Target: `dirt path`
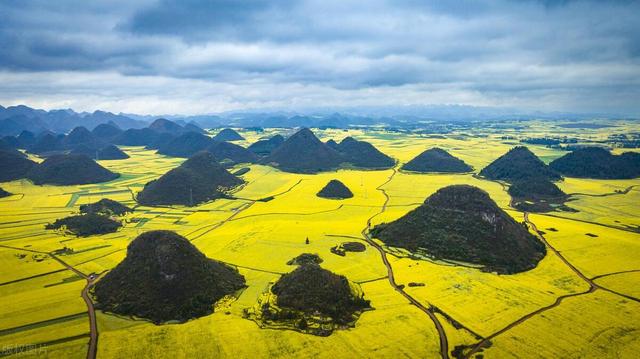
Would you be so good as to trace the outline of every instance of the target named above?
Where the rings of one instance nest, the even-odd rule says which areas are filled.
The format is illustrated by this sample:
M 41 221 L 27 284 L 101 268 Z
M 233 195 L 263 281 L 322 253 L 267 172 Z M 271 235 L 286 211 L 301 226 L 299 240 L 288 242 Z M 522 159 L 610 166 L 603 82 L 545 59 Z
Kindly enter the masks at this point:
M 50 256 L 66 268 L 86 280 L 86 284 L 81 293 L 81 295 L 87 307 L 90 324 L 90 339 L 86 359 L 95 359 L 97 352 L 98 330 L 94 305 L 90 297 L 89 292 L 98 277 L 92 274 L 91 275 L 87 275 L 67 263 L 52 253 L 49 253 Z
M 561 216 L 550 213 L 536 213 L 536 215 L 557 218 L 565 220 L 578 222 L 590 224 L 609 228 L 636 234 L 640 233 L 640 229 L 636 229 L 627 227 L 622 227 L 601 223 L 573 218 Z
M 16 250 L 44 254 L 49 256 L 60 264 L 66 269 L 71 271 L 82 278 L 87 282 L 81 293 L 81 296 L 85 302 L 90 322 L 90 340 L 87 355 L 87 359 L 96 359 L 98 333 L 97 324 L 94 305 L 89 295 L 89 292 L 95 281 L 99 277 L 92 275 L 87 275 L 67 263 L 51 252 L 40 251 L 31 249 L 0 245 L 0 247 Z
M 634 269 L 632 270 L 627 270 L 609 273 L 598 275 L 591 278 L 592 281 L 595 280 L 605 277 L 614 275 L 630 273 L 636 272 L 640 272 L 640 269 Z
M 210 228 L 200 234 L 197 235 L 192 238 L 188 238 L 192 234 L 207 227 L 201 227 L 193 231 L 189 234 L 185 235 L 188 239 L 189 241 L 193 241 L 205 235 L 218 228 L 226 223 L 230 221 L 242 212 L 248 209 L 258 201 L 253 201 L 248 203 L 247 203 L 237 210 L 230 216 L 224 220 L 215 224 L 210 226 Z
M 194 237 L 189 239 L 191 235 L 207 227 L 208 226 L 201 227 L 185 235 L 185 236 L 189 241 L 193 241 L 214 230 L 218 228 L 228 222 L 233 220 L 238 215 L 248 209 L 261 200 L 254 200 L 244 199 L 249 202 L 245 204 L 230 216 L 224 220 L 215 224 L 211 225 L 209 229 L 200 234 L 199 234 Z M 291 191 L 303 181 L 303 179 L 299 179 L 296 183 L 286 190 L 272 196 L 274 198 L 285 194 Z
M 529 220 L 529 213 L 524 212 L 524 220 L 531 228 L 539 239 L 566 265 L 578 276 L 589 285 L 589 289 L 583 292 L 564 295 L 557 297 L 555 302 L 530 313 L 509 324 L 498 331 L 488 336 L 474 346 L 464 357 L 469 358 L 483 348 L 490 345 L 490 340 L 535 316 L 560 305 L 564 299 L 588 294 L 592 293 L 599 289 L 624 297 L 628 299 L 640 302 L 639 299 L 603 287 L 595 283 L 593 280 L 606 275 L 598 276 L 591 278 L 587 277 L 561 254 L 558 250 L 553 247 L 539 231 L 534 223 Z
M 525 213 L 524 216 L 525 222 L 535 231 L 537 235 L 545 244 L 549 248 L 568 266 L 579 276 L 586 282 L 588 283 L 593 290 L 599 289 L 625 298 L 633 301 L 640 302 L 640 299 L 623 293 L 618 292 L 608 288 L 602 286 L 594 282 L 594 278 L 599 278 L 603 276 L 597 276 L 593 278 L 588 278 L 567 260 L 563 255 L 547 242 L 543 235 L 541 235 L 534 223 L 530 222 L 528 218 L 528 213 Z M 615 273 L 611 273 L 606 275 L 616 274 Z
M 621 195 L 628 194 L 633 188 L 639 186 L 637 185 L 633 185 L 628 187 L 623 190 L 611 192 L 610 193 L 598 194 L 581 193 L 579 192 L 574 193 L 570 193 L 567 195 L 574 196 L 578 196 L 599 197 L 606 197 L 616 195 Z
M 448 351 L 448 341 L 446 333 L 439 320 L 435 315 L 431 306 L 428 308 L 407 293 L 396 283 L 393 270 L 388 260 L 384 249 L 369 236 L 368 232 L 371 226 L 371 221 L 378 215 L 385 211 L 390 198 L 386 192 L 382 187 L 391 181 L 397 172 L 395 167 L 390 177 L 383 183 L 375 188 L 382 192 L 385 197 L 385 201 L 380 211 L 369 218 L 366 226 L 361 233 L 365 240 L 379 252 L 382 260 L 387 270 L 387 277 L 390 284 L 396 291 L 406 298 L 409 302 L 428 315 L 433 322 L 438 332 L 440 344 L 440 353 L 442 358 L 445 359 L 449 358 Z

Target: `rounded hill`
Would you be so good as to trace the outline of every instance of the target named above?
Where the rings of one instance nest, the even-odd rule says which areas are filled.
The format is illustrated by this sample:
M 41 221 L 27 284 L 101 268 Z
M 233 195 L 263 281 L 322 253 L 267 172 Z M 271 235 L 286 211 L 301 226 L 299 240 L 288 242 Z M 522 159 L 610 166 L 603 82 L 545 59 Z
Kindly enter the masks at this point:
M 227 142 L 214 141 L 207 147 L 207 151 L 211 152 L 214 156 L 219 162 L 226 160 L 230 160 L 234 163 L 255 163 L 258 159 L 257 155 L 245 148 L 239 145 L 233 143 Z
M 282 276 L 270 290 L 277 296 L 277 305 L 282 308 L 288 308 L 308 314 L 320 313 L 333 319 L 338 324 L 352 323 L 354 314 L 369 307 L 369 302 L 362 297 L 355 295 L 346 277 L 335 274 L 314 263 L 307 262 L 301 265 L 293 271 Z
M 561 180 L 561 176 L 543 162 L 525 146 L 518 146 L 513 148 L 503 155 L 481 170 L 479 174 L 486 178 L 494 180 L 501 180 L 509 182 L 515 182 L 519 180 L 523 180 L 538 177 L 547 179 L 551 181 Z
M 353 166 L 362 168 L 375 169 L 384 169 L 394 167 L 395 162 L 392 158 L 381 152 L 371 144 L 365 141 L 359 141 L 351 137 L 347 137 L 341 141 L 338 145 L 333 147 L 343 156 L 343 162 L 347 162 Z M 328 147 L 332 147 L 332 145 L 324 144 Z
M 111 139 L 116 137 L 124 131 L 118 127 L 114 124 L 110 123 L 103 123 L 95 127 L 92 131 L 93 136 L 100 139 Z
M 127 316 L 134 316 L 148 319 L 155 323 L 174 321 L 182 322 L 213 313 L 213 304 L 223 297 L 245 287 L 245 279 L 235 269 L 217 261 L 208 258 L 185 238 L 171 231 L 150 231 L 140 235 L 129 244 L 125 259 L 96 283 L 94 291 L 97 307 L 101 310 Z
M 586 147 L 567 154 L 555 160 L 550 163 L 550 167 L 568 177 L 603 179 L 628 179 L 640 177 L 640 153 L 626 152 L 620 155 L 615 155 L 603 148 L 597 147 Z
M 73 154 L 80 154 L 85 155 L 93 159 L 100 160 L 117 160 L 130 158 L 127 154 L 116 146 L 112 144 L 101 148 L 97 149 L 92 148 L 85 145 L 80 145 L 74 148 L 70 153 Z
M 59 219 L 46 225 L 45 228 L 52 230 L 63 229 L 67 232 L 80 237 L 105 234 L 116 232 L 122 225 L 122 223 L 107 216 L 95 213 L 87 213 L 89 214 L 75 215 Z
M 350 189 L 339 180 L 333 179 L 326 184 L 317 194 L 318 197 L 326 198 L 331 199 L 343 199 L 352 198 L 353 194 Z
M 79 209 L 81 213 L 94 213 L 111 216 L 121 216 L 134 210 L 116 201 L 107 198 L 103 198 L 97 202 L 86 204 L 81 205 Z
M 157 132 L 162 133 L 164 132 L 177 134 L 182 132 L 183 130 L 182 126 L 172 121 L 162 118 L 158 118 L 151 123 L 148 128 Z
M 205 149 L 211 144 L 211 138 L 200 133 L 194 132 L 187 132 L 163 144 L 161 144 L 158 149 L 158 153 L 161 154 L 176 157 L 189 157 L 196 153 Z
M 262 156 L 268 156 L 274 150 L 283 143 L 285 140 L 283 136 L 278 134 L 268 139 L 264 139 L 257 141 L 249 146 L 247 149 L 257 155 Z
M 244 140 L 244 139 L 238 132 L 234 130 L 229 128 L 225 128 L 213 137 L 213 140 L 222 142 L 225 141 L 235 141 Z
M 143 128 L 141 129 L 128 129 L 117 136 L 115 138 L 113 141 L 115 144 L 127 146 L 145 146 L 149 145 L 153 143 L 157 140 L 161 133 L 149 128 Z
M 171 170 L 156 180 L 147 183 L 137 197 L 138 202 L 144 205 L 183 205 L 192 206 L 202 202 L 224 197 L 227 190 L 241 184 L 242 180 L 231 174 L 217 163 L 212 154 L 205 150 L 194 155 L 178 167 Z
M 118 178 L 119 175 L 108 170 L 97 163 L 86 155 L 78 155 L 71 154 L 67 155 L 54 155 L 32 168 L 26 176 L 36 184 L 73 185 L 95 183 L 106 182 Z
M 405 248 L 411 251 L 422 253 L 437 259 L 452 260 L 482 265 L 484 270 L 507 274 L 521 272 L 534 268 L 546 253 L 545 246 L 521 224 L 516 221 L 496 205 L 485 191 L 469 185 L 453 185 L 441 189 L 426 199 L 422 205 L 395 221 L 378 225 L 371 230 L 372 236 L 380 239 L 390 246 Z
M 37 165 L 35 162 L 30 160 L 17 150 L 4 150 L 0 152 L 0 182 L 6 182 L 24 178 L 33 167 Z
M 540 178 L 534 178 L 526 180 L 521 180 L 514 183 L 509 187 L 508 192 L 513 199 L 512 206 L 517 209 L 526 212 L 539 212 L 537 213 L 550 212 L 555 210 L 572 211 L 576 211 L 563 204 L 570 198 L 559 187 L 550 181 Z
M 472 171 L 472 167 L 467 164 L 463 161 L 453 156 L 443 149 L 437 148 L 432 148 L 423 152 L 402 166 L 402 169 L 408 171 L 424 173 L 463 173 Z
M 342 156 L 335 150 L 331 148 L 322 142 L 307 128 L 303 128 L 290 137 L 263 160 L 264 163 L 271 164 L 284 171 L 299 173 L 313 173 L 335 169 L 343 162 Z

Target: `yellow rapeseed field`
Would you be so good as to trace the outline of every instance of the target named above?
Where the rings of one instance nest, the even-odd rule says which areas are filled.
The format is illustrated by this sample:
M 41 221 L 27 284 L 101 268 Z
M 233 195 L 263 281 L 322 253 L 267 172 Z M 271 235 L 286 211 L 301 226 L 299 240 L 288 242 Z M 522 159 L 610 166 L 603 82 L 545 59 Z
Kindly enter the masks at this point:
M 372 225 L 395 220 L 421 204 L 427 197 L 445 185 L 468 184 L 482 188 L 518 222 L 524 221 L 523 213 L 510 209 L 510 198 L 503 185 L 467 174 L 415 174 L 398 171 L 400 165 L 430 147 L 441 147 L 471 165 L 475 173 L 517 144 L 523 133 L 511 130 L 470 133 L 462 130 L 440 136 L 369 129 L 337 130 L 313 130 L 323 141 L 351 136 L 369 142 L 398 161 L 397 169 L 376 171 L 344 170 L 310 175 L 287 173 L 265 165 L 238 165 L 232 171 L 248 166 L 251 170 L 241 176 L 246 183 L 231 194 L 236 199 L 222 199 L 192 207 L 139 207 L 134 198 L 146 183 L 180 164 L 184 159 L 165 157 L 139 147 L 123 147 L 131 159 L 99 162 L 122 176 L 108 183 L 79 186 L 36 186 L 25 180 L 2 183 L 2 188 L 15 194 L 0 201 L 0 347 L 39 345 L 47 351 L 31 351 L 20 355 L 77 358 L 86 356 L 89 328 L 86 306 L 80 295 L 87 281 L 64 266 L 69 265 L 85 275 L 108 272 L 125 258 L 127 245 L 139 234 L 154 229 L 172 230 L 186 237 L 205 255 L 237 267 L 247 281 L 247 288 L 221 311 L 181 324 L 160 325 L 98 312 L 98 358 L 144 357 L 167 358 L 218 357 L 308 357 L 331 358 L 374 357 L 439 357 L 440 335 L 430 317 L 391 285 L 380 252 L 362 236 L 370 219 Z M 512 275 L 487 274 L 469 264 L 410 258 L 403 252 L 373 241 L 384 250 L 397 283 L 405 293 L 433 312 L 446 334 L 448 350 L 470 350 L 488 336 L 490 344 L 480 351 L 486 357 L 635 357 L 640 350 L 640 309 L 638 285 L 640 269 L 640 207 L 640 180 L 592 180 L 567 178 L 558 185 L 573 198 L 566 204 L 579 211 L 528 215 L 531 220 L 566 261 L 549 248 L 547 255 L 534 270 Z M 283 274 L 294 269 L 286 262 L 302 253 L 316 253 L 324 260 L 322 266 L 359 284 L 374 310 L 364 312 L 353 329 L 337 330 L 328 337 L 318 337 L 289 330 L 260 329 L 255 322 L 243 317 L 243 310 L 254 306 L 260 296 Z M 135 212 L 124 217 L 124 227 L 114 234 L 81 238 L 43 229 L 45 224 L 77 212 L 80 205 L 103 198 L 110 198 L 135 207 Z M 315 195 L 331 179 L 338 179 L 350 188 L 355 197 L 344 200 L 328 200 Z M 330 248 L 348 240 L 365 244 L 366 250 L 339 256 L 330 252 Z M 268 129 L 264 132 L 242 131 L 244 146 L 285 130 Z M 528 146 L 547 163 L 565 152 L 541 146 Z M 544 136 L 550 132 L 544 122 L 533 122 L 526 136 Z M 608 129 L 591 130 L 593 139 L 606 138 Z M 589 293 L 590 281 L 601 286 Z M 51 254 L 66 247 L 73 252 Z

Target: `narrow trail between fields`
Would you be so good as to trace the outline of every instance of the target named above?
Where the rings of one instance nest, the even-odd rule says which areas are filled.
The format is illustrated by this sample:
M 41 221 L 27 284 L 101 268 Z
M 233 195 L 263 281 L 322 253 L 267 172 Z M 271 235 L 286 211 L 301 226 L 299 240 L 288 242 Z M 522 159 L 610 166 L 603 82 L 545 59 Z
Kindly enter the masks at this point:
M 43 254 L 47 255 L 59 263 L 64 267 L 87 281 L 81 292 L 81 296 L 85 302 L 90 323 L 90 339 L 86 359 L 95 359 L 97 352 L 98 330 L 94 305 L 90 297 L 89 292 L 96 280 L 100 276 L 94 275 L 87 275 L 71 265 L 65 262 L 52 252 L 48 252 L 10 246 L 0 245 L 0 247 L 29 252 Z
M 368 232 L 371 226 L 371 221 L 378 215 L 385 211 L 390 198 L 386 192 L 382 187 L 390 182 L 397 172 L 395 168 L 393 168 L 393 172 L 387 180 L 375 189 L 380 190 L 385 197 L 385 201 L 380 211 L 369 218 L 366 226 L 361 233 L 365 240 L 379 252 L 382 260 L 387 269 L 388 274 L 387 277 L 390 284 L 395 290 L 409 300 L 409 302 L 428 315 L 433 322 L 438 332 L 440 344 L 440 353 L 442 358 L 445 359 L 449 358 L 448 349 L 448 339 L 443 327 L 433 311 L 432 307 L 428 308 L 404 291 L 403 288 L 396 283 L 393 270 L 388 260 L 384 249 L 369 236 Z
M 623 190 L 618 190 L 613 192 L 600 194 L 593 194 L 577 192 L 575 193 L 570 193 L 567 195 L 572 196 L 577 196 L 598 197 L 605 197 L 617 195 L 624 195 L 629 193 L 634 187 L 638 187 L 640 185 L 633 185 L 628 187 Z
M 195 230 L 190 233 L 184 236 L 191 242 L 203 236 L 220 227 L 231 220 L 244 211 L 248 209 L 256 203 L 256 200 L 251 202 L 247 203 L 240 207 L 231 215 L 222 221 L 209 226 L 201 227 Z M 197 232 L 208 227 L 210 227 L 203 232 L 191 238 L 189 238 L 192 234 Z
M 240 207 L 230 216 L 224 220 L 215 224 L 198 228 L 185 235 L 186 238 L 191 242 L 203 236 L 220 227 L 226 223 L 231 221 L 242 212 L 243 212 L 258 202 L 260 202 L 260 199 L 257 200 L 243 199 L 249 202 Z M 298 181 L 285 191 L 275 194 L 272 196 L 274 199 L 279 196 L 283 195 L 291 191 L 303 181 L 303 179 L 299 179 Z M 188 238 L 195 233 L 202 230 L 209 227 L 207 230 L 199 234 L 192 238 Z
M 86 284 L 81 293 L 81 296 L 85 302 L 88 310 L 90 325 L 90 339 L 86 359 L 95 359 L 97 354 L 98 329 L 94 305 L 89 294 L 90 289 L 92 288 L 98 276 L 93 274 L 87 275 L 83 273 L 74 267 L 68 264 L 52 253 L 48 253 L 51 257 L 65 267 L 86 280 Z
M 627 227 L 628 228 L 617 226 L 596 222 L 567 217 L 557 215 L 549 213 L 535 213 L 536 215 L 549 217 L 556 218 L 564 220 L 577 222 L 590 224 L 609 228 L 636 234 L 640 233 L 640 229 L 636 229 Z
M 640 272 L 640 269 L 634 269 L 630 270 L 627 270 L 609 273 L 598 275 L 591 278 L 592 281 L 595 280 L 605 277 L 616 275 L 629 273 Z
M 540 232 L 534 223 L 530 221 L 528 212 L 524 212 L 524 222 L 529 225 L 539 239 L 567 266 L 579 277 L 589 285 L 588 290 L 582 292 L 563 295 L 557 297 L 554 303 L 527 314 L 488 336 L 473 346 L 473 348 L 463 357 L 469 358 L 483 348 L 491 346 L 490 340 L 535 316 L 560 305 L 564 299 L 572 297 L 580 296 L 592 293 L 599 289 L 612 293 L 640 303 L 639 299 L 601 286 L 595 283 L 594 279 L 608 275 L 617 274 L 617 273 L 606 274 L 592 278 L 587 277 L 561 254 L 556 248 L 552 246 Z M 624 271 L 621 273 L 632 272 L 636 270 Z

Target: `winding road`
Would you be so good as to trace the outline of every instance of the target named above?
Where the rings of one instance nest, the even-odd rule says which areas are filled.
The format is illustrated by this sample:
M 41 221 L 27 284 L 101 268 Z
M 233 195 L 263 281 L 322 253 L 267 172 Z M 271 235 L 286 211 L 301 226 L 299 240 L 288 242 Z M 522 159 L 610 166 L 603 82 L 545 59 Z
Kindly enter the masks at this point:
M 89 274 L 91 275 L 86 275 L 72 266 L 68 264 L 52 253 L 48 253 L 53 259 L 57 261 L 66 268 L 86 280 L 86 284 L 81 293 L 81 295 L 87 307 L 90 325 L 90 339 L 86 359 L 95 359 L 97 354 L 98 329 L 94 305 L 90 297 L 89 292 L 98 277 L 97 275 Z
M 90 297 L 89 292 L 92 287 L 99 276 L 91 274 L 92 275 L 87 275 L 77 269 L 64 261 L 52 252 L 47 252 L 24 248 L 12 247 L 13 246 L 0 245 L 0 247 L 21 251 L 43 254 L 47 255 L 62 265 L 67 270 L 71 271 L 82 278 L 87 282 L 81 293 L 81 296 L 85 302 L 90 322 L 90 339 L 86 359 L 95 359 L 97 352 L 98 330 L 94 305 Z
M 386 192 L 382 187 L 390 182 L 398 171 L 393 167 L 393 172 L 387 180 L 376 188 L 378 190 L 382 192 L 385 197 L 385 201 L 380 211 L 369 218 L 366 226 L 361 233 L 364 239 L 380 253 L 383 262 L 387 269 L 387 277 L 390 284 L 396 291 L 406 298 L 409 302 L 428 315 L 433 322 L 438 332 L 440 344 L 440 353 L 442 358 L 445 359 L 449 358 L 448 349 L 448 340 L 445 330 L 433 311 L 434 308 L 425 306 L 403 290 L 403 288 L 396 283 L 392 267 L 388 260 L 386 253 L 383 248 L 370 237 L 368 233 L 371 226 L 371 221 L 378 215 L 385 211 L 390 198 Z
M 634 301 L 640 302 L 640 299 L 608 289 L 597 284 L 592 280 L 607 275 L 598 276 L 591 278 L 587 277 L 561 254 L 556 248 L 552 246 L 540 232 L 534 223 L 530 221 L 528 212 L 524 212 L 524 220 L 530 227 L 541 241 L 566 265 L 578 276 L 589 285 L 589 289 L 583 292 L 569 294 L 560 296 L 551 304 L 529 313 L 488 336 L 473 346 L 471 350 L 465 354 L 464 358 L 469 358 L 483 348 L 490 345 L 490 340 L 535 316 L 560 305 L 564 299 L 588 294 L 592 293 L 599 289 L 615 294 Z M 626 272 L 632 272 L 636 270 L 631 270 Z

